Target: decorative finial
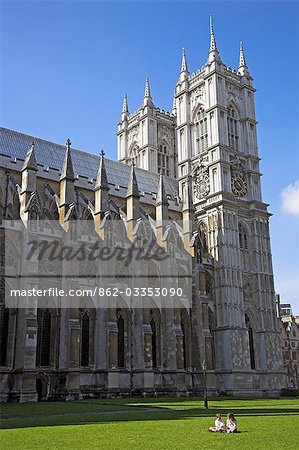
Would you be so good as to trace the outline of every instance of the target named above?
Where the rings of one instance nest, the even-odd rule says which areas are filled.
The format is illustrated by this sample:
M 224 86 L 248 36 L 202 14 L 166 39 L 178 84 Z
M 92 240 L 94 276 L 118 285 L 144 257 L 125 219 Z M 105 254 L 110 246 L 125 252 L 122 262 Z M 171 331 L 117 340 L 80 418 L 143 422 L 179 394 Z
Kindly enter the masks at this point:
M 185 48 L 182 48 L 182 58 L 181 69 L 181 73 L 184 72 L 188 72 L 188 70 L 186 56 Z
M 103 149 L 101 149 L 100 152 L 100 162 L 97 175 L 95 186 L 95 190 L 96 190 L 100 189 L 109 191 L 109 187 L 108 183 L 104 157 L 105 153 Z
M 239 69 L 240 67 L 244 67 L 246 66 L 246 62 L 244 54 L 243 42 L 241 40 L 240 44 L 240 48 L 239 65 Z
M 126 93 L 124 94 L 123 105 L 122 112 L 124 113 L 128 113 L 128 104 L 127 99 L 127 95 Z
M 35 156 L 35 143 L 32 141 L 31 145 L 27 152 L 26 157 L 22 168 L 22 172 L 24 170 L 28 170 L 30 169 L 36 171 L 38 170 L 37 163 Z
M 144 108 L 145 106 L 149 106 L 153 107 L 154 106 L 153 103 L 150 90 L 149 78 L 147 77 L 146 78 L 145 87 L 143 103 Z
M 241 76 L 245 76 L 250 77 L 250 76 L 246 62 L 244 52 L 243 44 L 244 43 L 240 42 L 240 46 L 239 63 L 238 72 Z
M 149 98 L 151 97 L 150 90 L 149 79 L 150 78 L 146 77 L 145 87 L 145 91 L 144 96 L 145 98 L 149 97 Z
M 134 197 L 139 198 L 140 196 L 137 180 L 135 170 L 135 166 L 134 161 L 132 161 L 131 168 L 131 170 L 128 184 L 126 197 Z
M 74 181 L 75 177 L 74 178 L 74 173 L 71 155 L 71 142 L 69 138 L 68 138 L 66 142 L 66 150 L 65 157 L 64 161 L 60 178 L 60 180 L 64 179 L 68 179 Z
M 212 20 L 212 16 L 210 13 L 210 50 L 208 51 L 217 51 L 217 49 L 215 37 L 213 24 Z

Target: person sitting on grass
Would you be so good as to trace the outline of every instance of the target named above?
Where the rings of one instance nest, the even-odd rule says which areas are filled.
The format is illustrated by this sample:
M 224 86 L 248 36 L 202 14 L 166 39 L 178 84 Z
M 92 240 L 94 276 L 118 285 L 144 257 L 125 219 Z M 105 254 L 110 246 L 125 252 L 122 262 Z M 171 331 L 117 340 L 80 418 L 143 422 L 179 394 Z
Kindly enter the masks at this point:
M 223 421 L 222 420 L 221 414 L 218 413 L 216 414 L 215 427 L 211 427 L 207 430 L 210 432 L 225 432 L 226 430 L 226 428 Z
M 236 433 L 237 431 L 237 422 L 233 413 L 228 413 L 226 425 L 227 433 Z

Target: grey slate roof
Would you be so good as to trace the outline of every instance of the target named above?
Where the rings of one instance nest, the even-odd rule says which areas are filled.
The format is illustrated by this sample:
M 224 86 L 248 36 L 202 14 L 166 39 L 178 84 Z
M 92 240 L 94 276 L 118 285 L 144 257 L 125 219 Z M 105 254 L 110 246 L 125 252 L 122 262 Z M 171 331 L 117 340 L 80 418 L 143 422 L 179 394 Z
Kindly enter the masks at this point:
M 24 161 L 29 148 L 35 142 L 35 155 L 38 166 L 51 169 L 56 169 L 60 175 L 64 161 L 66 149 L 64 145 L 61 145 L 5 128 L 0 127 L 0 132 L 1 136 L 0 143 L 0 154 L 17 160 Z M 71 151 L 72 160 L 75 176 L 79 175 L 88 179 L 96 180 L 99 163 L 99 156 L 72 148 Z M 127 188 L 131 170 L 130 166 L 109 159 L 105 159 L 105 165 L 109 184 L 122 187 Z M 139 191 L 146 193 L 157 193 L 159 180 L 159 175 L 149 172 L 145 170 L 136 168 L 136 174 Z M 174 198 L 178 195 L 178 184 L 177 180 L 164 177 L 164 184 L 167 194 Z

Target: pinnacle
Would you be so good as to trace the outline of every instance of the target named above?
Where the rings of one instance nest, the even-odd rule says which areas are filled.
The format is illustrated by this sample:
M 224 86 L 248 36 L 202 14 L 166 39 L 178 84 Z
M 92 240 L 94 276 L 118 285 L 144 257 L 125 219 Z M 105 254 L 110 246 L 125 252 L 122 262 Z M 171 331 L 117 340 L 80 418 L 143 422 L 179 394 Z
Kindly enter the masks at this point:
M 131 171 L 129 180 L 128 185 L 126 197 L 134 197 L 139 198 L 140 196 L 138 185 L 135 172 L 135 166 L 133 162 L 131 166 Z
M 164 184 L 164 178 L 162 172 L 160 172 L 159 182 L 157 195 L 156 202 L 156 206 L 161 205 L 161 204 L 167 206 L 169 205 L 168 200 L 165 189 Z
M 186 57 L 186 53 L 184 47 L 182 50 L 182 56 L 181 69 L 181 73 L 184 72 L 188 72 L 187 62 Z
M 122 111 L 123 113 L 127 113 L 129 112 L 128 107 L 127 95 L 126 93 L 124 94 L 123 105 Z
M 75 176 L 74 178 L 74 173 L 71 155 L 71 143 L 70 139 L 67 139 L 66 144 L 66 150 L 65 157 L 64 161 L 60 178 L 60 180 L 65 179 L 73 180 L 74 182 Z
M 102 189 L 104 189 L 109 190 L 109 189 L 106 170 L 105 165 L 104 156 L 105 154 L 103 149 L 101 149 L 100 154 L 100 163 L 97 175 L 95 186 L 95 190 Z
M 32 144 L 27 153 L 26 156 L 22 169 L 22 171 L 27 170 L 32 170 L 37 171 L 38 169 L 35 154 L 35 145 L 33 141 Z

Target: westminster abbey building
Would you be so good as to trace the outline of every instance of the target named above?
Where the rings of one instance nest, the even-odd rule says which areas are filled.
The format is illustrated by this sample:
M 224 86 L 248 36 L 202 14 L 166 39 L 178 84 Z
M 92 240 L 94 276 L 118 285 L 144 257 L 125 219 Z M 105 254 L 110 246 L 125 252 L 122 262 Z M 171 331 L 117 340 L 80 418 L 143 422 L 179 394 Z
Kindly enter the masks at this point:
M 205 380 L 210 394 L 245 395 L 277 395 L 285 383 L 276 312 L 267 205 L 262 200 L 254 98 L 255 90 L 241 43 L 238 70 L 227 67 L 221 60 L 211 23 L 208 58 L 202 68 L 190 74 L 184 49 L 171 113 L 155 106 L 147 77 L 141 107 L 131 114 L 125 94 L 117 132 L 118 161 L 109 160 L 102 151 L 99 156 L 72 148 L 70 140 L 61 145 L 5 128 L 1 128 L 0 185 L 0 303 L 0 401 L 20 401 L 59 400 L 128 395 L 191 395 L 203 393 Z M 91 258 L 84 262 L 51 258 L 45 250 L 41 259 L 27 261 L 25 254 L 26 243 L 57 239 L 60 246 L 72 247 L 75 235 L 81 252 L 92 244 L 114 255 L 99 264 Z M 112 251 L 123 247 L 138 255 L 150 241 L 150 258 L 135 258 L 129 266 Z M 29 298 L 29 289 L 37 291 L 47 288 L 52 296 Z M 141 301 L 133 300 L 132 278 L 137 276 Z M 70 304 L 65 301 L 61 292 L 78 292 L 82 294 Z M 106 278 L 96 296 L 90 295 L 95 285 L 99 288 L 104 273 Z M 14 300 L 8 298 L 13 288 Z

